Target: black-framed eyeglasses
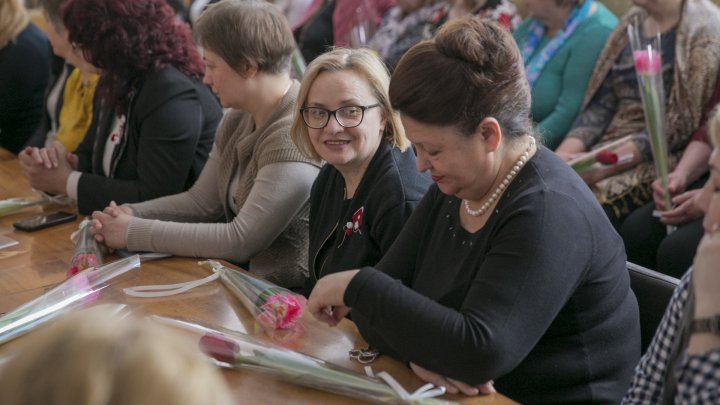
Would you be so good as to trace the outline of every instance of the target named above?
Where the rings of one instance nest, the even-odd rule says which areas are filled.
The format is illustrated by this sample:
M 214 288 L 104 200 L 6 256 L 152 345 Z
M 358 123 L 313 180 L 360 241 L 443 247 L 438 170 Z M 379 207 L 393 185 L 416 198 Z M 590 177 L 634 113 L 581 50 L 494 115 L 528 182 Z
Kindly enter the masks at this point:
M 347 128 L 353 128 L 359 126 L 363 120 L 365 111 L 372 108 L 379 107 L 379 103 L 365 106 L 348 106 L 339 108 L 335 110 L 329 110 L 318 107 L 308 107 L 300 109 L 303 120 L 308 127 L 314 129 L 320 129 L 325 128 L 329 121 L 330 116 L 333 115 L 340 126 Z

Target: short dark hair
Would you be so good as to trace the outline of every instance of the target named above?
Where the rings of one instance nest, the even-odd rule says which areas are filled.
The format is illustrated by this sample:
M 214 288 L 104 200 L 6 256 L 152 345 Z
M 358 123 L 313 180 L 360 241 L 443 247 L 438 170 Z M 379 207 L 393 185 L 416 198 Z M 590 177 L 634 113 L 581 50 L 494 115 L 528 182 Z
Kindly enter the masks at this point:
M 231 67 L 242 75 L 248 67 L 255 67 L 264 72 L 273 74 L 289 71 L 291 55 L 295 48 L 294 38 L 287 19 L 277 7 L 263 0 L 224 0 L 208 7 L 200 16 L 194 29 L 197 40 L 202 46 L 217 54 Z
M 509 32 L 495 23 L 468 18 L 449 22 L 440 29 L 435 38 L 417 44 L 407 51 L 398 63 L 391 80 L 389 92 L 393 108 L 416 120 L 434 125 L 455 126 L 463 136 L 470 136 L 484 118 L 493 117 L 498 121 L 503 132 L 510 139 L 532 133 L 530 90 L 525 73 L 522 58 L 513 38 Z

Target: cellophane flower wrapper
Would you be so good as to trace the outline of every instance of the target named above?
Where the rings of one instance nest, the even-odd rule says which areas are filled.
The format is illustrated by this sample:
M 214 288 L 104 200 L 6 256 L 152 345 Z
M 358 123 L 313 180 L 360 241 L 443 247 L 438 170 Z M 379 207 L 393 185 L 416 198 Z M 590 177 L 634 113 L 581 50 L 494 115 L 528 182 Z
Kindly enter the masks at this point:
M 456 403 L 437 398 L 404 399 L 394 390 L 380 379 L 366 376 L 314 357 L 261 341 L 249 335 L 221 328 L 207 326 L 196 322 L 173 318 L 152 317 L 158 321 L 192 331 L 199 336 L 199 346 L 202 351 L 217 361 L 222 366 L 265 373 L 291 383 L 355 398 L 359 398 L 381 404 L 449 405 Z
M 375 9 L 368 2 L 368 0 L 360 0 L 352 17 L 352 27 L 350 28 L 347 40 L 348 46 L 356 49 L 366 47 L 368 43 L 373 36 L 377 29 L 377 17 L 375 13 Z
M 296 47 L 291 57 L 291 72 L 294 78 L 298 80 L 302 80 L 302 78 L 306 69 L 306 62 L 303 56 L 298 47 Z
M 110 263 L 102 267 L 87 270 L 80 272 L 38 297 L 1 316 L 0 321 L 0 345 L 20 336 L 71 310 L 90 305 L 98 299 L 103 288 L 107 287 L 109 282 L 114 278 L 126 273 L 140 266 L 138 255 Z
M 578 174 L 586 174 L 601 169 L 625 163 L 632 160 L 632 154 L 623 154 L 618 151 L 619 148 L 629 142 L 633 142 L 633 135 L 627 136 L 600 146 L 592 151 L 570 161 L 569 164 Z
M 38 197 L 36 198 L 12 198 L 8 199 L 0 200 L 0 216 L 10 214 L 14 212 L 25 208 L 30 207 L 35 205 L 44 204 L 49 201 L 44 198 Z
M 672 205 L 668 184 L 668 176 L 669 172 L 667 139 L 665 133 L 665 98 L 662 74 L 661 38 L 659 32 L 651 38 L 645 39 L 641 38 L 642 23 L 638 19 L 632 24 L 627 25 L 629 40 L 633 53 L 633 57 L 645 118 L 648 133 L 657 177 L 660 179 L 664 194 L 664 201 L 666 209 L 670 209 Z
M 103 254 L 102 249 L 90 231 L 91 225 L 90 221 L 84 219 L 79 226 L 76 236 L 75 246 L 69 269 L 67 273 L 68 278 L 73 276 L 78 273 L 87 269 L 95 268 L 103 264 Z
M 268 335 L 277 340 L 284 340 L 294 337 L 303 332 L 304 328 L 300 320 L 306 301 L 303 296 L 269 282 L 251 276 L 225 266 L 214 260 L 209 260 L 205 263 L 218 273 L 222 282 L 242 303 Z

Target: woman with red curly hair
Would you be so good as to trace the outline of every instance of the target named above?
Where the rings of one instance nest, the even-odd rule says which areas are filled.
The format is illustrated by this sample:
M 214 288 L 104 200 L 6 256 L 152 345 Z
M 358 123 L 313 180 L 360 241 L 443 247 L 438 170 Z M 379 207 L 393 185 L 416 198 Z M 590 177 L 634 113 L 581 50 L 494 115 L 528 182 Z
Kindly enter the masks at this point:
M 220 106 L 207 87 L 202 84 L 203 65 L 188 28 L 175 18 L 173 10 L 162 0 L 67 0 L 60 10 L 72 44 L 81 50 L 86 60 L 102 71 L 96 94 L 94 119 L 85 139 L 74 154 L 69 154 L 59 142 L 46 149 L 26 148 L 20 156 L 21 165 L 33 188 L 55 194 L 66 194 L 77 201 L 79 211 L 84 214 L 103 208 L 113 201 L 125 203 L 138 202 L 184 191 L 194 183 L 203 167 L 213 143 L 215 130 L 222 116 Z

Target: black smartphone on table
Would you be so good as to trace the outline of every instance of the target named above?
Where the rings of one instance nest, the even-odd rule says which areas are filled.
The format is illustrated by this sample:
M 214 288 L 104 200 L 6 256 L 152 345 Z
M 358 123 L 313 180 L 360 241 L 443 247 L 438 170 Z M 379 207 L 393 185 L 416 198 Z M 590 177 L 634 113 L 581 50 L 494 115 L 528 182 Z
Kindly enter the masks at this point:
M 73 221 L 77 218 L 76 214 L 60 211 L 35 217 L 13 223 L 14 227 L 19 230 L 29 232 L 35 231 L 56 225 Z

